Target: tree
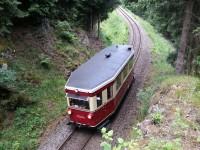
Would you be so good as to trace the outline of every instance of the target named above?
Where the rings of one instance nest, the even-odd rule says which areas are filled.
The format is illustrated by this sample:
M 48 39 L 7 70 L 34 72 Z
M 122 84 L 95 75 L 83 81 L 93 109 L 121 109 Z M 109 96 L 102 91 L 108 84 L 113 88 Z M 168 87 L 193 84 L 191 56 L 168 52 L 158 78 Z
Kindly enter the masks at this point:
M 173 66 L 176 66 L 177 72 L 182 73 L 187 71 L 190 74 L 197 74 L 197 72 L 200 72 L 198 69 L 200 68 L 199 62 L 200 58 L 199 47 L 199 42 L 200 42 L 198 33 L 199 33 L 198 27 L 200 26 L 200 10 L 199 12 L 200 5 L 200 1 L 198 0 L 141 0 L 124 0 L 126 6 L 130 9 L 136 14 L 142 17 L 151 23 L 160 32 L 168 39 L 172 42 L 177 49 L 177 52 L 174 54 L 170 54 L 169 58 L 173 61 Z M 177 60 L 175 65 L 173 60 Z
M 59 20 L 63 21 L 67 21 L 74 25 L 74 26 L 78 26 L 88 30 L 93 30 L 98 21 L 106 18 L 109 11 L 113 9 L 119 4 L 119 0 L 92 0 L 94 1 L 88 0 L 6 0 L 0 2 L 0 16 L 1 14 L 0 23 L 0 34 L 6 33 L 10 33 L 10 27 L 15 25 L 16 22 L 20 25 L 26 20 L 26 24 L 41 23 L 44 18 L 51 20 L 51 22 L 55 23 Z
M 16 17 L 21 18 L 25 17 L 26 15 L 27 17 L 27 13 L 24 12 L 17 7 L 21 4 L 18 0 L 3 0 L 5 1 L 0 1 L 0 17 L 1 15 L 0 20 L 0 36 L 6 35 L 6 34 L 10 33 L 10 28 L 13 24 L 12 22 L 12 18 Z
M 187 47 L 189 35 L 189 32 L 191 24 L 192 13 L 194 1 L 192 0 L 188 0 L 186 3 L 185 13 L 185 17 L 184 18 L 182 31 L 180 43 L 180 49 L 179 47 L 178 54 L 176 64 L 176 72 L 179 74 L 184 72 L 184 63 L 185 65 L 184 61 L 185 53 Z

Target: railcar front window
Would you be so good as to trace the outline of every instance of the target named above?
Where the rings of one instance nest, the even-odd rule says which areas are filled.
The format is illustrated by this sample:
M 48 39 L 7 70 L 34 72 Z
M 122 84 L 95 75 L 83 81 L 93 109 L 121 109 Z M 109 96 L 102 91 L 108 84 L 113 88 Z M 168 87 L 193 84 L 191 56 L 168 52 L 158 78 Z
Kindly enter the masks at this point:
M 97 107 L 101 106 L 102 104 L 102 93 L 101 91 L 98 95 L 97 93 Z
M 89 109 L 89 102 L 87 100 L 83 100 L 71 98 L 69 98 L 70 106 L 72 106 L 76 108 L 87 109 Z

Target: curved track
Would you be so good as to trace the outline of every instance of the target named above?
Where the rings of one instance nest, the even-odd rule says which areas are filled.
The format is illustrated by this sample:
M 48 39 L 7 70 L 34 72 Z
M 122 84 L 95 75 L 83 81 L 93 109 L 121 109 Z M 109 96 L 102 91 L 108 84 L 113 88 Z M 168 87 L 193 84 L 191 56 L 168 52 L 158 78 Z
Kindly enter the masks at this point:
M 136 51 L 135 59 L 135 63 L 134 65 L 136 64 L 140 55 L 142 42 L 142 38 L 140 29 L 136 21 L 130 16 L 129 15 L 125 10 L 120 7 L 118 8 L 120 9 L 118 9 L 122 15 L 126 18 L 129 23 L 131 27 L 131 32 L 133 33 L 133 37 L 132 39 L 134 40 L 130 41 L 129 40 L 129 44 L 133 45 L 133 46 Z
M 65 139 L 62 143 L 62 144 L 57 147 L 57 150 L 79 150 L 88 149 L 87 146 L 87 145 L 90 141 L 94 135 L 95 135 L 96 137 L 97 133 L 95 134 L 94 131 L 92 131 L 84 129 L 74 128 L 72 131 Z M 137 64 L 138 59 L 140 55 L 142 42 L 142 38 L 140 29 L 137 23 L 128 15 L 126 11 L 121 8 L 118 8 L 118 11 L 125 17 L 128 22 L 130 26 L 129 35 L 130 33 L 129 39 L 129 43 L 127 44 L 133 45 L 134 48 L 136 52 L 134 66 Z
M 150 50 L 151 46 L 151 42 L 148 36 L 145 32 L 134 19 L 132 19 L 126 11 L 121 8 L 120 7 L 117 11 L 118 15 L 122 17 L 127 23 L 129 28 L 129 40 L 128 44 L 134 45 L 133 46 L 136 52 L 135 59 L 136 60 L 134 66 L 135 64 L 134 71 L 135 81 L 126 95 L 122 105 L 120 105 L 120 109 L 117 110 L 119 110 L 115 115 L 110 124 L 110 128 L 115 131 L 114 132 L 113 139 L 113 144 L 117 143 L 117 138 L 121 137 L 122 138 L 126 139 L 130 136 L 133 125 L 137 123 L 139 109 L 140 103 L 137 99 L 137 94 L 139 90 L 143 87 L 145 79 L 149 71 L 149 68 L 151 60 Z M 94 135 L 85 148 L 87 150 L 101 150 L 100 144 L 102 140 L 101 136 L 99 135 Z
M 93 131 L 79 128 L 75 128 L 71 133 L 64 141 L 60 146 L 59 145 L 57 150 L 83 150 L 94 134 L 95 132 Z

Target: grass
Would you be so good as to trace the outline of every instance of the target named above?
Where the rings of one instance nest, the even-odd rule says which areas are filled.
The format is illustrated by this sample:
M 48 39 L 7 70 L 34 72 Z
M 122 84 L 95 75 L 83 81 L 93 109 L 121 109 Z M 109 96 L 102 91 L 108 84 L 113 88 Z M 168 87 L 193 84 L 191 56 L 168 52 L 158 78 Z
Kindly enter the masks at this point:
M 30 47 L 26 49 L 29 53 L 21 53 L 16 55 L 15 60 L 9 61 L 9 69 L 14 70 L 17 74 L 17 82 L 14 87 L 19 91 L 23 91 L 34 103 L 25 107 L 18 107 L 13 113 L 12 111 L 13 117 L 11 120 L 5 119 L 3 123 L 3 127 L 0 131 L 0 150 L 9 149 L 15 150 L 36 149 L 38 146 L 39 138 L 44 131 L 48 124 L 56 119 L 64 113 L 67 106 L 64 90 L 64 86 L 66 82 L 66 77 L 64 76 L 64 72 L 58 71 L 59 65 L 55 63 L 51 58 L 47 59 L 50 66 L 51 67 L 45 68 L 41 65 L 41 60 L 48 58 L 48 56 L 38 49 L 34 49 Z M 60 42 L 56 44 L 57 49 L 57 53 L 59 53 L 65 58 L 63 64 L 59 64 L 64 65 L 69 69 L 69 71 L 87 59 L 92 55 L 92 51 L 91 51 L 84 47 L 79 44 L 67 44 L 64 42 Z M 41 57 L 39 56 L 44 55 Z
M 178 87 L 174 90 L 174 95 L 168 95 L 167 99 L 172 100 L 171 104 L 172 103 L 177 103 L 179 100 L 181 105 L 181 102 L 183 106 L 185 102 L 192 109 L 200 106 L 200 80 L 195 77 L 184 75 L 180 76 L 176 75 L 174 68 L 169 64 L 167 62 L 167 58 L 170 52 L 174 51 L 174 48 L 172 44 L 164 38 L 158 33 L 156 31 L 150 24 L 137 16 L 133 15 L 134 18 L 139 21 L 142 26 L 145 30 L 152 41 L 153 47 L 151 52 L 152 56 L 152 64 L 149 77 L 145 84 L 145 87 L 138 93 L 138 97 L 141 102 L 140 114 L 138 118 L 139 120 L 143 120 L 147 116 L 149 107 L 152 99 L 153 102 L 155 98 L 154 96 L 160 91 L 164 91 L 164 92 L 168 91 L 172 87 Z M 174 140 L 170 140 L 164 141 L 160 138 L 156 138 L 156 139 L 152 136 L 149 140 L 149 142 L 146 148 L 149 149 L 171 149 L 169 150 L 176 149 L 182 149 L 185 137 L 184 138 L 184 133 L 188 130 L 193 130 L 198 131 L 199 127 L 194 120 L 190 121 L 182 116 L 181 117 L 180 112 L 184 112 L 185 108 L 183 107 L 179 107 L 176 113 L 177 114 L 172 126 L 171 130 L 175 129 L 174 134 L 178 132 L 179 136 L 175 137 Z M 167 119 L 166 116 L 162 116 L 162 120 Z M 164 102 L 168 104 L 169 106 L 171 102 Z M 158 99 L 160 100 L 161 95 Z M 171 137 L 176 136 L 175 134 Z M 194 142 L 189 141 L 192 143 Z M 163 95 L 166 96 L 166 94 Z M 158 118 L 160 121 L 159 117 Z M 161 127 L 162 129 L 162 124 Z
M 199 78 L 190 76 L 183 75 L 181 76 L 177 76 L 175 75 L 168 78 L 161 83 L 160 88 L 162 89 L 166 89 L 172 85 L 177 86 L 177 88 L 175 92 L 175 97 L 182 100 L 182 101 L 186 101 L 187 103 L 191 103 L 195 106 L 200 108 L 200 82 Z
M 152 60 L 152 65 L 150 69 L 150 73 L 148 77 L 148 81 L 146 81 L 145 86 L 138 94 L 138 97 L 141 102 L 140 114 L 138 117 L 139 120 L 143 120 L 147 113 L 149 108 L 150 100 L 154 93 L 159 87 L 163 80 L 170 77 L 175 74 L 175 71 L 173 67 L 168 63 L 167 64 L 167 60 L 168 54 L 175 50 L 174 49 L 173 45 L 160 34 L 157 32 L 151 24 L 145 21 L 141 18 L 133 14 L 132 13 L 133 18 L 135 18 L 142 26 L 147 33 L 150 38 L 152 42 L 153 46 L 151 50 Z
M 101 36 L 103 40 L 104 43 L 108 46 L 112 44 L 126 44 L 128 41 L 128 29 L 127 25 L 121 17 L 120 18 L 116 11 L 112 11 L 114 12 L 110 13 L 108 19 L 107 19 L 101 23 Z
M 34 84 L 28 81 L 32 79 L 27 80 L 23 80 L 15 86 L 20 91 L 24 91 L 35 103 L 26 107 L 17 108 L 14 115 L 15 115 L 12 124 L 7 124 L 5 120 L 4 125 L 3 123 L 4 128 L 0 132 L 0 149 L 36 149 L 38 142 L 38 138 L 41 134 L 49 122 L 53 121 L 57 117 L 64 112 L 65 108 L 66 108 L 66 104 L 64 96 L 64 87 L 65 81 L 63 76 L 56 74 L 57 70 L 52 68 L 51 70 L 45 70 L 33 63 L 33 67 L 30 63 L 23 63 L 26 61 L 21 58 L 17 58 L 18 65 L 13 66 L 13 67 L 21 78 L 21 70 L 25 70 L 25 73 L 29 72 L 29 77 L 35 80 L 39 80 L 39 84 Z
M 146 80 L 144 88 L 140 90 L 137 96 L 141 103 L 139 112 L 138 121 L 140 122 L 146 119 L 151 121 L 150 125 L 143 124 L 143 128 L 147 129 L 149 131 L 143 136 L 144 129 L 134 126 L 132 132 L 132 138 L 127 141 L 121 140 L 121 144 L 115 144 L 113 148 L 111 144 L 112 138 L 107 140 L 105 138 L 105 133 L 103 133 L 103 141 L 101 144 L 104 149 L 125 149 L 125 147 L 128 149 L 139 149 L 152 150 L 156 149 L 167 150 L 181 150 L 187 146 L 188 148 L 194 146 L 198 147 L 200 142 L 198 134 L 200 129 L 199 123 L 197 123 L 198 117 L 200 113 L 199 109 L 200 105 L 200 79 L 190 76 L 184 75 L 180 76 L 176 75 L 174 68 L 169 64 L 167 62 L 167 57 L 174 49 L 173 45 L 168 41 L 161 35 L 147 22 L 137 16 L 133 15 L 134 18 L 139 21 L 139 22 L 145 30 L 151 39 L 153 46 L 151 50 L 152 58 L 152 63 L 148 77 L 148 79 Z M 151 112 L 148 115 L 148 111 L 150 106 L 154 105 L 156 108 L 156 112 Z M 193 114 L 188 115 L 188 111 Z M 138 124 L 139 126 L 142 124 Z

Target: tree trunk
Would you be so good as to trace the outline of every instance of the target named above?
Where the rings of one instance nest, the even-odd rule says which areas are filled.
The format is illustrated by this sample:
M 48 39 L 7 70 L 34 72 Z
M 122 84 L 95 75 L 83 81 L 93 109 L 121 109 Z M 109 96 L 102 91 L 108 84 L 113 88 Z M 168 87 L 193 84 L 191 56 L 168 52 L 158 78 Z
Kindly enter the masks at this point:
M 100 36 L 100 15 L 98 15 L 98 39 Z
M 192 13 L 194 1 L 193 0 L 189 0 L 186 2 L 185 15 L 183 23 L 182 33 L 181 35 L 180 44 L 179 48 L 178 55 L 176 62 L 176 72 L 179 74 L 184 73 L 184 61 L 185 53 L 188 41 L 189 32 L 191 23 Z
M 93 30 L 93 13 L 91 9 L 90 16 L 90 23 L 89 32 L 92 32 Z

